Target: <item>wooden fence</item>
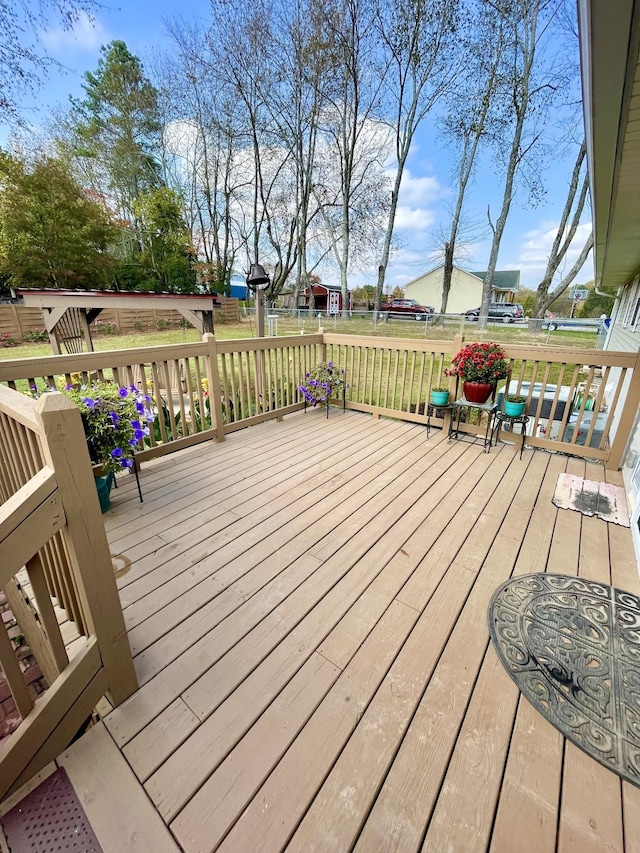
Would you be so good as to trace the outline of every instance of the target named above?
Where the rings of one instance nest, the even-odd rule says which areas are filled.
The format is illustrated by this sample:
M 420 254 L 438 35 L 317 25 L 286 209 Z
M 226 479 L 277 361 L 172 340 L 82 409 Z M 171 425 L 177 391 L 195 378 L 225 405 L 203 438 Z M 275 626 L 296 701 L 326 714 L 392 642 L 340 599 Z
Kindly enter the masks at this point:
M 0 756 L 0 800 L 26 781 L 64 750 L 105 692 L 116 706 L 135 691 L 137 683 L 79 411 L 63 393 L 46 394 L 37 401 L 0 385 L 0 587 L 4 590 L 9 606 L 50 688 L 34 704 L 28 691 L 10 639 L 4 629 L 0 630 L 0 662 L 23 722 L 5 742 Z M 53 600 L 74 620 L 84 639 L 69 662 L 54 609 Z M 25 570 L 31 593 L 28 597 L 15 576 Z

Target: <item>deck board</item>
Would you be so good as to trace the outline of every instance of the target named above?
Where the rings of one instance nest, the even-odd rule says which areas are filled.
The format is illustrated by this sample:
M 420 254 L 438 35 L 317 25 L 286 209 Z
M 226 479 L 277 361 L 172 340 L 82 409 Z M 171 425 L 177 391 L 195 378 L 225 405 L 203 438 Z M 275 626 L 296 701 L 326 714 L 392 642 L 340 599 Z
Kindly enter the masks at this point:
M 640 591 L 629 530 L 556 507 L 551 502 L 559 472 L 618 482 L 599 465 L 526 448 L 521 460 L 512 445 L 501 445 L 484 454 L 480 444 L 454 440 L 414 425 L 335 411 L 328 420 L 317 410 L 234 433 L 222 445 L 206 444 L 148 463 L 140 474 L 145 501 L 140 505 L 133 481 L 124 481 L 113 497 L 113 510 L 105 516 L 111 549 L 132 559 L 131 570 L 118 581 L 141 689 L 104 721 L 136 777 L 141 790 L 184 851 L 358 850 L 503 851 L 637 850 L 640 792 L 572 747 L 527 703 L 503 669 L 489 641 L 485 610 L 494 588 L 512 575 L 542 570 L 578 575 Z

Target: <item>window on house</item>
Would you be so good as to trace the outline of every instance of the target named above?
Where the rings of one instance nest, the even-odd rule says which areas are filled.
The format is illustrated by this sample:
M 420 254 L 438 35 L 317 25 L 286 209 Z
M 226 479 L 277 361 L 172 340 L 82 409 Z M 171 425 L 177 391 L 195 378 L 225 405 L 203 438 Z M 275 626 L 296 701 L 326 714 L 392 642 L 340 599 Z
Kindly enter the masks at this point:
M 638 279 L 636 278 L 631 286 L 627 289 L 623 299 L 622 309 L 620 314 L 623 326 L 634 326 L 638 321 L 638 316 L 640 308 L 638 303 L 640 298 L 638 291 Z

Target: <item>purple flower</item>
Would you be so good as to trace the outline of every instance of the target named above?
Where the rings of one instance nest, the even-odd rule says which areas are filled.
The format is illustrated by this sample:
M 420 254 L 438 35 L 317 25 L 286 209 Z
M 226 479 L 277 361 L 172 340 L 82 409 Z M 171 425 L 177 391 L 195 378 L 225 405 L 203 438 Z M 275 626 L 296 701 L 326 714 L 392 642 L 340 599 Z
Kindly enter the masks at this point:
M 86 404 L 89 409 L 94 410 L 96 405 L 96 401 L 89 397 L 85 397 L 82 401 Z
M 144 404 L 140 402 L 136 402 L 135 404 L 136 410 L 139 414 L 144 414 L 145 410 L 145 408 Z
M 137 446 L 138 442 L 139 441 L 135 438 L 131 438 L 128 443 L 129 443 L 130 446 L 135 447 Z
M 129 458 L 122 460 L 121 464 L 123 468 L 129 468 L 129 469 L 133 467 L 133 460 Z
M 118 459 L 122 457 L 124 452 L 122 448 L 118 447 L 113 450 L 112 450 L 110 455 L 115 459 Z
M 120 419 L 118 414 L 114 411 L 112 411 L 109 413 L 114 425 L 118 423 Z
M 132 420 L 131 423 L 132 428 L 135 430 L 137 430 L 141 428 L 140 422 L 137 420 Z
M 129 393 L 128 389 L 124 387 L 120 387 L 118 390 L 118 393 L 120 397 L 125 398 L 127 397 Z

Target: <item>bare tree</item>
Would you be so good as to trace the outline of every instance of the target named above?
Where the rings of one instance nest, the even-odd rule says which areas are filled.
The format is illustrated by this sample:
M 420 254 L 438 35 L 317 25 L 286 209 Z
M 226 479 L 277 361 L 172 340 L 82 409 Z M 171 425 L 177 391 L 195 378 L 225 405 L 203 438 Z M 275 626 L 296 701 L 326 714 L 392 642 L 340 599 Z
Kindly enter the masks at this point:
M 50 22 L 49 14 L 67 30 L 71 30 L 83 15 L 91 22 L 93 12 L 101 8 L 101 4 L 92 0 L 41 0 L 37 3 L 26 0 L 0 0 L 0 117 L 11 126 L 25 125 L 22 103 L 26 94 L 35 92 L 52 67 L 61 68 L 61 64 L 48 56 L 40 38 L 40 34 Z
M 447 236 L 442 243 L 444 260 L 442 297 L 440 313 L 446 313 L 455 258 L 457 254 L 465 196 L 475 169 L 478 154 L 481 144 L 496 134 L 496 125 L 500 124 L 495 112 L 499 69 L 502 64 L 505 45 L 504 22 L 502 16 L 490 16 L 479 14 L 469 14 L 465 36 L 459 41 L 466 60 L 457 77 L 455 87 L 446 93 L 446 110 L 440 122 L 444 137 L 456 152 L 455 177 L 457 188 L 456 198 L 452 208 L 450 225 Z
M 575 236 L 586 203 L 588 191 L 588 175 L 586 168 L 581 181 L 580 176 L 585 159 L 586 149 L 583 141 L 578 153 L 569 185 L 568 192 L 558 228 L 552 245 L 544 275 L 537 288 L 536 302 L 533 311 L 533 317 L 542 317 L 551 303 L 566 290 L 582 267 L 593 245 L 593 232 L 589 234 L 574 265 L 550 293 L 550 287 L 559 268 L 564 261 Z
M 323 80 L 326 69 L 332 58 L 325 52 L 322 33 L 325 5 L 317 0 L 295 0 L 291 3 L 284 1 L 275 10 L 276 22 L 274 33 L 277 44 L 274 61 L 276 81 L 271 96 L 267 101 L 271 117 L 276 127 L 281 144 L 291 153 L 295 179 L 295 207 L 296 273 L 294 287 L 294 305 L 297 305 L 300 288 L 307 285 L 310 275 L 327 252 L 321 250 L 312 261 L 310 254 L 313 232 L 310 227 L 319 212 L 313 190 L 316 165 L 319 124 L 323 103 Z M 280 263 L 280 278 L 282 282 L 286 267 Z
M 376 297 L 376 309 L 380 306 L 390 254 L 401 183 L 407 158 L 417 129 L 427 114 L 435 105 L 457 75 L 459 68 L 460 53 L 455 56 L 452 48 L 456 41 L 456 13 L 459 0 L 417 0 L 407 3 L 396 0 L 380 0 L 376 21 L 381 43 L 380 76 L 384 83 L 384 92 L 394 136 L 395 172 L 378 270 Z
M 339 270 L 344 314 L 348 308 L 348 273 L 355 258 L 353 237 L 361 237 L 360 249 L 378 232 L 370 226 L 377 222 L 379 231 L 380 215 L 386 201 L 383 196 L 385 185 L 383 169 L 388 153 L 388 133 L 378 118 L 381 111 L 381 91 L 384 79 L 377 67 L 375 18 L 370 4 L 362 0 L 340 0 L 326 9 L 324 25 L 325 49 L 330 60 L 325 79 L 324 106 L 320 119 L 320 130 L 323 142 L 322 161 L 318 167 L 314 193 L 321 207 L 321 213 L 334 258 Z
M 499 159 L 505 152 L 503 196 L 498 217 L 494 222 L 488 209 L 488 220 L 493 235 L 486 275 L 484 281 L 480 317 L 481 324 L 486 324 L 494 277 L 501 243 L 516 188 L 516 179 L 533 159 L 533 154 L 542 137 L 542 123 L 552 96 L 557 89 L 556 69 L 552 66 L 552 60 L 544 63 L 542 46 L 549 31 L 549 26 L 564 0 L 482 0 L 487 13 L 502 17 L 508 41 L 504 54 L 505 60 L 500 71 L 500 87 L 505 128 L 499 144 L 494 151 Z M 535 182 L 539 177 L 534 164 L 528 177 Z M 507 127 L 511 137 L 507 143 Z
M 168 182 L 179 187 L 185 201 L 186 217 L 192 231 L 192 241 L 203 261 L 200 265 L 201 280 L 213 290 L 229 290 L 234 261 L 244 247 L 245 235 L 242 201 L 251 184 L 246 175 L 246 158 L 240 155 L 247 143 L 242 128 L 242 114 L 231 91 L 221 80 L 214 86 L 210 86 L 217 69 L 206 48 L 206 29 L 202 24 L 173 20 L 166 25 L 174 43 L 174 49 L 157 64 L 160 98 L 165 110 L 165 131 L 163 135 L 165 176 Z

